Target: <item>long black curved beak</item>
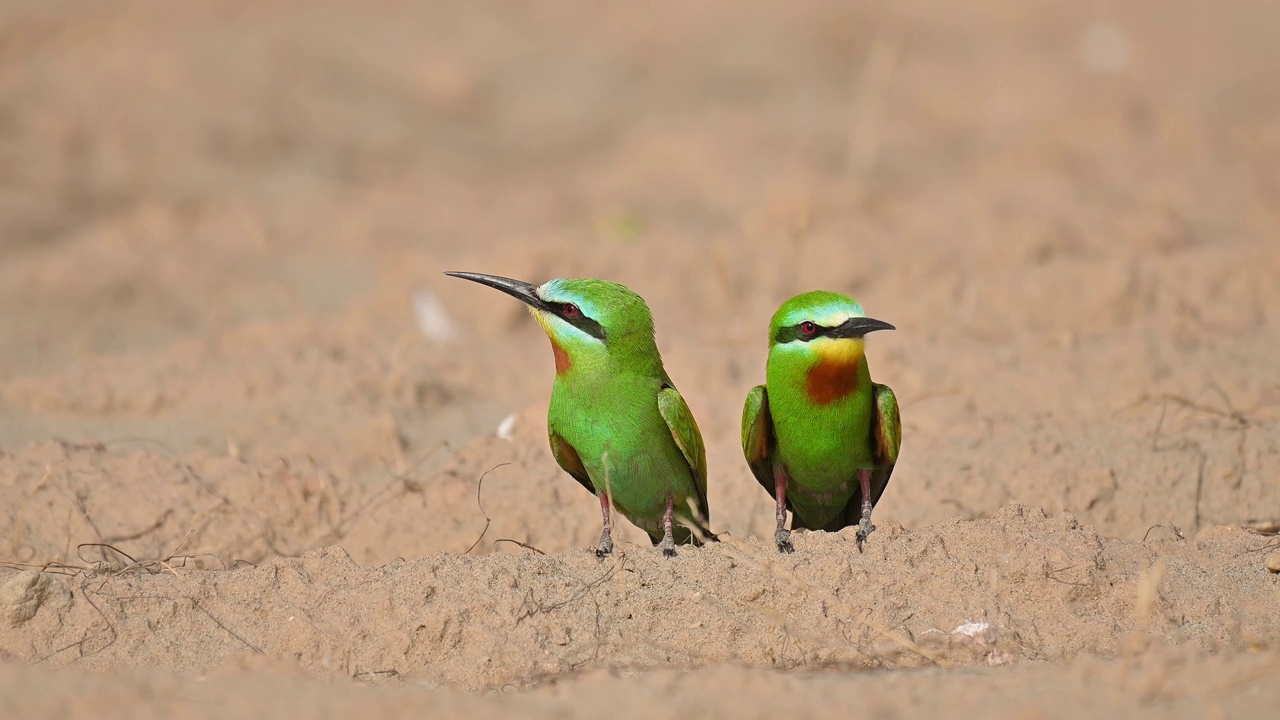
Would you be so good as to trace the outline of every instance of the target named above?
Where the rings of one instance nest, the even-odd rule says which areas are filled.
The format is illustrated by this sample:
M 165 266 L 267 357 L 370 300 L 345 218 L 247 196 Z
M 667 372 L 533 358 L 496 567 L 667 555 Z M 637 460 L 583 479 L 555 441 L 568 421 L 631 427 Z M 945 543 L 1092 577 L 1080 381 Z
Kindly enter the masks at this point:
M 494 288 L 520 300 L 530 306 L 539 310 L 548 310 L 549 306 L 537 295 L 537 286 L 526 282 L 498 276 L 468 272 L 451 272 L 443 273 L 450 276 L 468 280 Z
M 882 330 L 895 330 L 895 326 L 887 322 L 867 317 L 852 317 L 830 331 L 829 336 L 835 338 L 860 338 L 871 332 Z

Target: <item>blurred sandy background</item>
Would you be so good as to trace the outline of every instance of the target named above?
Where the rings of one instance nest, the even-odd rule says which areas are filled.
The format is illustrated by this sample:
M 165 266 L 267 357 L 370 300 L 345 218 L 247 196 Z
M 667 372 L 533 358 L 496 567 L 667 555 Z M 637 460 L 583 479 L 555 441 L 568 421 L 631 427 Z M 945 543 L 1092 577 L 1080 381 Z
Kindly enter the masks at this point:
M 353 708 L 569 716 L 840 714 L 1062 716 L 1095 707 L 1157 717 L 1247 713 L 1273 706 L 1261 684 L 1280 670 L 1280 580 L 1264 568 L 1280 522 L 1280 98 L 1280 6 L 1263 0 L 1134 2 L 655 2 L 631 6 L 568 2 L 95 2 L 9 0 L 0 4 L 0 561 L 0 715 L 67 716 L 111 705 L 121 717 L 233 717 L 254 707 L 306 717 L 348 716 Z M 552 361 L 543 334 L 511 298 L 440 275 L 468 269 L 532 280 L 588 275 L 627 283 L 650 302 L 666 364 L 707 438 L 713 523 L 728 542 L 664 562 L 633 527 L 620 528 L 621 560 L 600 564 L 584 550 L 598 537 L 598 505 L 555 465 L 544 440 Z M 743 463 L 736 433 L 745 391 L 763 379 L 767 318 L 791 294 L 816 287 L 847 292 L 900 329 L 869 341 L 872 375 L 896 389 L 906 423 L 903 458 L 875 515 L 881 528 L 860 556 L 844 534 L 799 536 L 794 557 L 771 552 L 772 506 Z

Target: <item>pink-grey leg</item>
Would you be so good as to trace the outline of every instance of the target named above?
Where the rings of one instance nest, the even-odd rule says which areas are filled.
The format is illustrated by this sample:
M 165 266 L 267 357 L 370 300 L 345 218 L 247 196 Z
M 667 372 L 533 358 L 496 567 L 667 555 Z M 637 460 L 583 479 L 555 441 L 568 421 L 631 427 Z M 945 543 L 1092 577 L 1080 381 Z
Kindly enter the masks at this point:
M 599 492 L 598 496 L 600 503 L 603 520 L 603 530 L 597 547 L 595 553 L 598 558 L 602 558 L 613 552 L 613 542 L 611 536 L 611 512 L 608 495 L 603 492 Z
M 862 544 L 876 528 L 871 522 L 872 506 L 870 487 L 871 470 L 858 470 L 858 476 L 860 484 L 862 502 L 861 511 L 861 517 L 856 537 L 858 549 L 862 551 Z
M 785 528 L 787 515 L 786 494 L 788 480 L 785 470 L 779 465 L 775 470 L 775 492 L 777 528 L 775 534 L 775 543 L 780 553 L 794 553 L 794 547 L 791 540 L 790 531 Z
M 674 495 L 668 494 L 662 520 L 662 524 L 664 532 L 664 536 L 659 545 L 660 549 L 665 557 L 674 557 L 677 555 L 673 535 L 673 527 Z

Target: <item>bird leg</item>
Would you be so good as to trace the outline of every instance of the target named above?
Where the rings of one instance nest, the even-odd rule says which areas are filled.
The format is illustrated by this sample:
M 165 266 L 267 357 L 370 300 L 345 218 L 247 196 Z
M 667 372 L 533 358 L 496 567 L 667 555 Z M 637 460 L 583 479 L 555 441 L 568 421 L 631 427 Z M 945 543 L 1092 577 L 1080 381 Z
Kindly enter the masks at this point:
M 613 542 L 611 536 L 611 515 L 609 499 L 608 495 L 604 492 L 599 492 L 598 496 L 600 503 L 603 520 L 603 530 L 597 547 L 595 551 L 597 558 L 603 558 L 612 552 L 613 548 Z
M 872 508 L 870 485 L 871 470 L 858 470 L 858 476 L 860 484 L 862 502 L 861 509 L 861 518 L 856 536 L 857 544 L 860 552 L 863 543 L 876 528 L 871 522 Z
M 786 506 L 786 491 L 788 480 L 785 470 L 780 466 L 775 469 L 775 491 L 777 528 L 775 534 L 775 542 L 779 553 L 793 553 L 794 549 L 790 536 L 790 531 L 785 528 L 787 513 Z
M 664 532 L 664 536 L 659 545 L 665 557 L 674 557 L 677 555 L 673 535 L 673 524 L 674 496 L 668 493 L 664 512 L 662 518 L 662 524 Z

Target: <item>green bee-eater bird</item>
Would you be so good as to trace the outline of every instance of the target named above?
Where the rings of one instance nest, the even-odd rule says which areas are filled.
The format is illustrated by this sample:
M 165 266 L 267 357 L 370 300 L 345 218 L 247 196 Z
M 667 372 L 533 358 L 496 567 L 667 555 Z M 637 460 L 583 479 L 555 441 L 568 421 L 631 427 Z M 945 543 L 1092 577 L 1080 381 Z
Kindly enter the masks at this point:
M 858 524 L 858 547 L 875 528 L 870 515 L 888 483 L 900 449 L 901 427 L 896 398 L 888 386 L 872 383 L 865 354 L 864 336 L 871 331 L 895 329 L 889 323 L 865 317 L 862 306 L 849 297 L 835 292 L 815 291 L 798 295 L 785 302 L 771 319 L 766 384 L 754 387 L 748 394 L 743 411 L 742 444 L 747 461 L 759 483 L 776 499 L 776 544 L 779 552 L 790 553 L 794 549 L 785 523 L 788 509 L 793 513 L 792 528 L 833 531 Z
M 676 555 L 675 545 L 701 541 L 687 526 L 695 526 L 704 537 L 710 540 L 705 447 L 700 432 L 686 403 L 666 373 L 656 344 L 653 319 L 644 299 L 623 285 L 594 279 L 554 279 L 540 286 L 507 278 L 468 272 L 447 272 L 452 276 L 487 285 L 523 301 L 550 339 L 556 369 L 548 414 L 549 445 L 559 466 L 599 499 L 604 527 L 595 553 L 601 558 L 613 551 L 610 497 L 614 508 L 643 530 L 668 558 Z

